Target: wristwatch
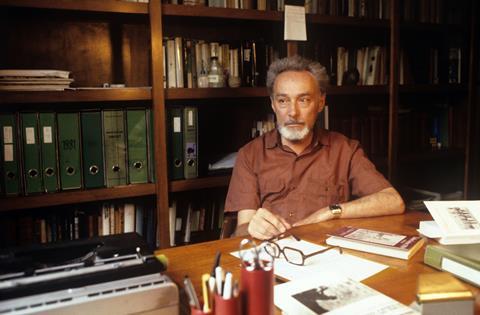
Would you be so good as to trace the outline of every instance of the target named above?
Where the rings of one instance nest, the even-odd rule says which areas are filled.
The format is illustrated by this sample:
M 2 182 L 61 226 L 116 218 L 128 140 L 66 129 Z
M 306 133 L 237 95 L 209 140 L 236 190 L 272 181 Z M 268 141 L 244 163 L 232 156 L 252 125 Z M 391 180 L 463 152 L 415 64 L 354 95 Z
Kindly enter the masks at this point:
M 339 218 L 342 213 L 343 210 L 340 204 L 331 204 L 333 205 L 329 205 L 329 209 L 334 217 L 335 218 Z

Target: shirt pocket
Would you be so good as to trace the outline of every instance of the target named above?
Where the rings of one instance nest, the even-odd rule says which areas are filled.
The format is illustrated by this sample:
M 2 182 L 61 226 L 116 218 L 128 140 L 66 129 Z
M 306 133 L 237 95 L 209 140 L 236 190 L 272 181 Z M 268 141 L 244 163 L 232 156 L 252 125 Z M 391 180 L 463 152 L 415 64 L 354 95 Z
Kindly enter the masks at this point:
M 270 203 L 275 201 L 278 200 L 284 196 L 285 188 L 285 184 L 283 181 L 279 180 L 270 180 L 262 183 L 261 182 L 260 188 L 261 186 L 260 196 L 261 200 L 261 204 Z
M 345 184 L 339 184 L 328 182 L 322 182 L 318 180 L 313 179 L 309 179 L 306 186 L 307 198 L 308 199 L 315 204 L 318 208 L 322 208 L 329 205 L 337 203 L 341 203 L 345 201 L 345 195 L 344 197 L 345 188 Z

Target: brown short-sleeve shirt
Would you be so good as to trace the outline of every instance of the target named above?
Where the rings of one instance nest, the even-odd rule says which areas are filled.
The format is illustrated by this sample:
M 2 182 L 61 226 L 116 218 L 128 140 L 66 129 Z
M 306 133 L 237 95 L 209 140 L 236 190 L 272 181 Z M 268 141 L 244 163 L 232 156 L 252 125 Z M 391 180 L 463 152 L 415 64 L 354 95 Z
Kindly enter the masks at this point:
M 328 205 L 348 201 L 354 196 L 360 197 L 374 193 L 391 186 L 382 174 L 378 172 L 373 164 L 366 156 L 358 141 L 349 139 L 338 133 L 316 128 L 311 145 L 302 154 L 298 155 L 287 147 L 282 145 L 279 133 L 274 130 L 252 141 L 239 150 L 230 183 L 225 206 L 225 211 L 235 212 L 244 209 L 252 209 L 265 208 L 293 223 Z

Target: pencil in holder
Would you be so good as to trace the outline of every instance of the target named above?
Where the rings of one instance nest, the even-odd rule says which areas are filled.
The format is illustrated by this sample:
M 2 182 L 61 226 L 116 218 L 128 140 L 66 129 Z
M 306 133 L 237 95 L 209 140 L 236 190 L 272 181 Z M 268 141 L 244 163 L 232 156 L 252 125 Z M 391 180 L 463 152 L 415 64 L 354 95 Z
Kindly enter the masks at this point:
M 242 314 L 241 309 L 241 301 L 240 296 L 232 297 L 228 299 L 224 299 L 221 295 L 215 294 L 215 305 L 214 303 L 215 314 L 228 315 L 240 315 Z
M 274 277 L 273 268 L 260 268 L 254 269 L 242 267 L 241 272 L 240 290 L 243 301 L 242 306 L 245 315 L 273 315 L 274 313 L 273 289 L 274 281 Z

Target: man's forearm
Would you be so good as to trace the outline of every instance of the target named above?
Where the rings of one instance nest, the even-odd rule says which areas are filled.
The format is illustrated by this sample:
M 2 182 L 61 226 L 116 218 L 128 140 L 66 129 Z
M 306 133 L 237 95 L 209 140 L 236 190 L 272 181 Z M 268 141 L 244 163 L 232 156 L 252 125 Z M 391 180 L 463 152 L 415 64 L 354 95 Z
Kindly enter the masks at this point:
M 405 208 L 403 200 L 394 188 L 388 188 L 379 192 L 348 202 L 341 204 L 342 210 L 341 218 L 352 218 L 369 217 L 385 215 L 398 214 L 403 213 Z M 316 211 L 316 212 L 305 218 L 295 223 L 294 226 L 314 223 L 329 220 L 334 218 L 334 216 L 331 212 L 328 207 L 326 207 Z
M 394 188 L 388 188 L 379 192 L 342 204 L 343 211 L 341 217 L 344 218 L 354 218 L 374 216 L 397 214 L 404 213 L 405 207 L 403 200 Z

